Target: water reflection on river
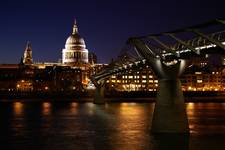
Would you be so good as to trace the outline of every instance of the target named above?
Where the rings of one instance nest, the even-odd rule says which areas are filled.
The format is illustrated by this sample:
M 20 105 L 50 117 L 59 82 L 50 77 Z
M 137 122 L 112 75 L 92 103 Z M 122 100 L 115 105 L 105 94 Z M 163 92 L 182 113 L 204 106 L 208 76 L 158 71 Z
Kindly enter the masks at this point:
M 91 103 L 59 102 L 0 102 L 0 149 L 11 149 L 15 150 L 19 149 L 24 150 L 38 149 L 59 150 L 96 149 L 117 150 L 146 150 L 144 149 L 161 150 L 175 149 L 184 150 L 209 150 L 213 149 L 218 150 L 225 150 L 225 103 L 187 103 L 187 111 L 191 132 L 190 136 L 174 135 L 162 135 L 154 136 L 150 134 L 149 130 L 151 127 L 151 120 L 154 107 L 154 103 L 113 103 L 102 105 L 95 105 Z

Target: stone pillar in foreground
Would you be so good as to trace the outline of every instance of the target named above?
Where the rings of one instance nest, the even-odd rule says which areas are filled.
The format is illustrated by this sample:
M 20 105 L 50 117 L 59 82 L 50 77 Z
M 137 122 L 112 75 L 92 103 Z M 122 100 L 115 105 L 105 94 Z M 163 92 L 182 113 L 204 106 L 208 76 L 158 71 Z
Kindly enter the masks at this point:
M 169 66 L 167 66 L 161 62 L 162 61 L 157 60 L 158 65 L 157 70 L 155 67 L 154 70 L 159 78 L 158 82 L 158 86 L 159 84 L 157 95 L 154 112 L 153 116 L 151 132 L 154 133 L 189 133 L 189 129 L 188 120 L 186 112 L 186 108 L 184 100 L 183 91 L 182 93 L 181 83 L 179 79 L 179 75 L 184 69 L 184 65 L 182 62 L 178 62 L 177 64 Z

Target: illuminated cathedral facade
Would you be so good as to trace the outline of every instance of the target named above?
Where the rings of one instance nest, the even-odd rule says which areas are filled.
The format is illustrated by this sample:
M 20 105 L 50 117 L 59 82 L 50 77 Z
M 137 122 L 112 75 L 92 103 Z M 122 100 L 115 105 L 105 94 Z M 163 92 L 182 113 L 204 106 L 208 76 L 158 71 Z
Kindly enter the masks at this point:
M 87 65 L 88 63 L 88 49 L 86 49 L 85 41 L 84 40 L 80 35 L 78 32 L 78 28 L 75 20 L 74 22 L 72 35 L 69 36 L 66 41 L 65 47 L 62 51 L 62 62 L 63 64 L 67 64 L 79 67 L 83 65 Z
M 94 65 L 97 61 L 97 56 L 93 53 L 89 53 L 84 40 L 81 36 L 78 31 L 78 27 L 76 21 L 74 21 L 72 33 L 66 40 L 65 46 L 62 50 L 62 62 L 34 62 L 33 60 L 31 43 L 29 41 L 26 46 L 20 62 L 19 64 L 0 64 L 0 92 L 13 92 L 11 91 L 20 92 L 38 92 L 36 93 L 50 92 L 61 93 L 59 92 L 67 93 L 75 91 L 81 91 L 85 90 L 90 82 L 90 77 L 93 72 Z
M 62 50 L 62 61 L 58 62 L 45 62 L 39 63 L 33 61 L 31 44 L 29 41 L 27 44 L 19 64 L 0 64 L 0 95 L 7 95 L 22 93 L 30 93 L 43 96 L 43 93 L 57 96 L 61 96 L 66 94 L 83 93 L 82 91 L 90 90 L 93 85 L 90 81 L 90 76 L 108 65 L 106 64 L 97 64 L 97 57 L 93 52 L 89 52 L 87 48 L 84 40 L 78 31 L 78 27 L 76 21 L 74 21 L 72 33 L 66 40 L 65 46 Z M 184 74 L 181 78 L 182 86 L 183 91 L 225 91 L 225 71 L 224 67 L 220 68 L 215 68 L 212 70 L 202 71 L 202 67 L 206 68 L 207 64 L 207 60 L 198 60 L 194 63 L 197 67 Z M 150 67 L 144 65 L 140 71 L 127 71 L 110 77 L 106 82 L 106 89 L 109 91 L 156 91 L 158 87 L 158 81 Z

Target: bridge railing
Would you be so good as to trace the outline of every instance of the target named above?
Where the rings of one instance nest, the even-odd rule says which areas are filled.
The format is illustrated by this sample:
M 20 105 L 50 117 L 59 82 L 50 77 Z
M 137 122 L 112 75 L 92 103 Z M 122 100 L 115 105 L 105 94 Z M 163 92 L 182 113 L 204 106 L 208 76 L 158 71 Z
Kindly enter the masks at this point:
M 192 45 L 191 46 L 196 48 L 198 47 L 202 47 L 204 46 L 213 44 L 213 43 L 202 37 L 196 37 L 196 38 L 189 40 L 185 41 L 188 45 Z M 225 30 L 223 31 L 222 31 L 214 33 L 207 35 L 208 36 L 213 39 L 220 42 L 225 42 Z M 179 43 L 177 43 L 171 47 L 176 51 L 178 51 L 186 48 L 185 46 Z
M 162 59 L 165 59 L 165 56 L 170 55 L 174 55 L 175 57 L 171 59 L 177 58 L 181 57 L 178 55 L 181 53 L 192 52 L 198 54 L 199 50 L 206 49 L 218 46 L 224 48 L 225 44 L 225 20 L 217 20 L 205 24 L 191 27 L 178 30 L 172 32 L 168 32 L 157 34 L 148 35 L 140 37 L 134 37 L 136 38 L 143 41 L 143 42 L 147 48 L 146 51 L 148 51 L 146 54 L 152 53 Z M 144 59 L 145 61 L 144 56 L 140 55 L 137 49 L 129 44 L 127 44 L 121 51 L 119 55 L 108 67 L 92 76 L 95 80 L 99 80 L 107 77 L 114 74 L 130 68 L 138 64 L 139 60 L 141 63 Z M 204 29 L 219 24 L 221 26 L 216 30 L 209 32 Z M 187 33 L 190 38 L 185 40 L 182 36 L 178 35 L 181 33 Z M 160 37 L 166 37 L 164 40 Z

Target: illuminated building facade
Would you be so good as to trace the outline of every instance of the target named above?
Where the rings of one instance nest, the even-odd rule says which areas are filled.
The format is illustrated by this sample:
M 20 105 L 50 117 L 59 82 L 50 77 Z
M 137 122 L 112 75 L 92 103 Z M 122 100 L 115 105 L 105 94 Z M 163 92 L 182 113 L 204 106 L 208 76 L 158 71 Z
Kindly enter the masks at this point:
M 122 73 L 120 73 L 116 75 L 111 76 L 107 82 L 106 88 L 109 90 L 115 90 L 115 89 L 119 91 L 156 91 L 158 86 L 158 81 L 152 70 L 149 66 L 145 65 L 147 66 L 142 66 L 138 71 L 136 70 L 128 70 Z
M 54 92 L 65 91 L 80 91 L 83 89 L 82 84 L 82 73 L 81 69 L 77 68 L 73 68 L 66 66 L 47 66 L 44 68 L 40 68 L 37 66 L 33 65 L 31 66 L 19 65 L 13 64 L 15 65 L 0 65 L 0 92 L 10 91 L 19 92 L 46 92 L 50 91 Z
M 73 65 L 79 67 L 80 67 L 80 64 L 87 64 L 88 62 L 88 49 L 86 49 L 86 45 L 84 39 L 80 36 L 78 32 L 78 28 L 75 20 L 73 27 L 73 30 L 72 35 L 69 36 L 66 41 L 65 47 L 62 51 L 62 63 L 64 64 L 68 64 Z
M 93 85 L 90 81 L 90 76 L 98 72 L 108 65 L 106 64 L 97 64 L 97 56 L 93 53 L 88 53 L 84 39 L 79 34 L 77 25 L 75 20 L 73 27 L 72 35 L 69 36 L 66 41 L 65 47 L 62 51 L 62 62 L 56 63 L 34 63 L 33 61 L 31 44 L 28 41 L 21 62 L 18 64 L 14 64 L 0 65 L 0 92 L 2 91 L 31 92 L 55 92 L 64 91 L 68 92 L 88 90 L 88 87 L 93 87 Z M 225 91 L 225 58 L 223 58 L 224 62 L 223 66 L 217 67 L 210 67 L 208 63 L 207 57 L 192 58 L 192 64 L 181 77 L 182 87 L 183 91 Z M 112 76 L 106 81 L 106 90 L 110 91 L 114 90 L 119 91 L 156 91 L 158 87 L 158 81 L 151 68 L 147 65 L 143 65 L 137 70 L 127 70 Z
M 32 52 L 31 44 L 28 42 L 26 48 L 24 52 L 23 61 L 24 64 L 29 65 L 33 63 Z
M 73 31 L 71 35 L 67 38 L 66 42 L 65 47 L 66 48 L 62 49 L 62 63 L 61 65 L 65 66 L 69 66 L 74 68 L 78 68 L 82 70 L 82 84 L 87 85 L 90 80 L 89 80 L 91 65 L 93 63 L 92 59 L 90 60 L 89 59 L 89 53 L 84 40 L 80 35 L 78 31 L 78 27 L 76 21 L 75 19 L 73 27 Z M 92 61 L 90 62 L 88 61 Z
M 69 91 L 82 91 L 85 87 L 89 81 L 91 70 L 91 66 L 89 63 L 88 51 L 85 44 L 84 40 L 79 34 L 77 25 L 75 20 L 73 27 L 72 35 L 69 36 L 66 41 L 65 47 L 62 51 L 62 62 L 56 63 L 49 63 L 45 62 L 41 63 L 37 63 L 33 62 L 32 52 L 32 48 L 30 43 L 28 42 L 25 49 L 20 64 L 9 64 L 3 65 L 5 64 L 0 65 L 0 92 L 10 91 L 23 92 L 45 92 Z M 95 60 L 91 61 L 95 63 Z
M 192 65 L 188 67 L 184 73 L 181 77 L 181 79 L 182 87 L 183 91 L 225 91 L 225 68 L 223 67 L 214 68 L 216 67 L 210 67 L 205 59 L 194 59 Z M 107 81 L 106 87 L 108 90 L 125 91 L 156 91 L 158 86 L 158 81 L 156 77 L 152 71 L 151 68 L 146 65 L 141 67 L 138 71 L 136 70 L 127 70 L 126 72 L 120 73 L 116 75 L 111 76 Z
M 182 86 L 183 91 L 225 91 L 224 79 L 225 79 L 224 69 L 221 67 L 219 68 L 212 68 L 214 69 L 208 68 L 189 68 L 181 78 Z

